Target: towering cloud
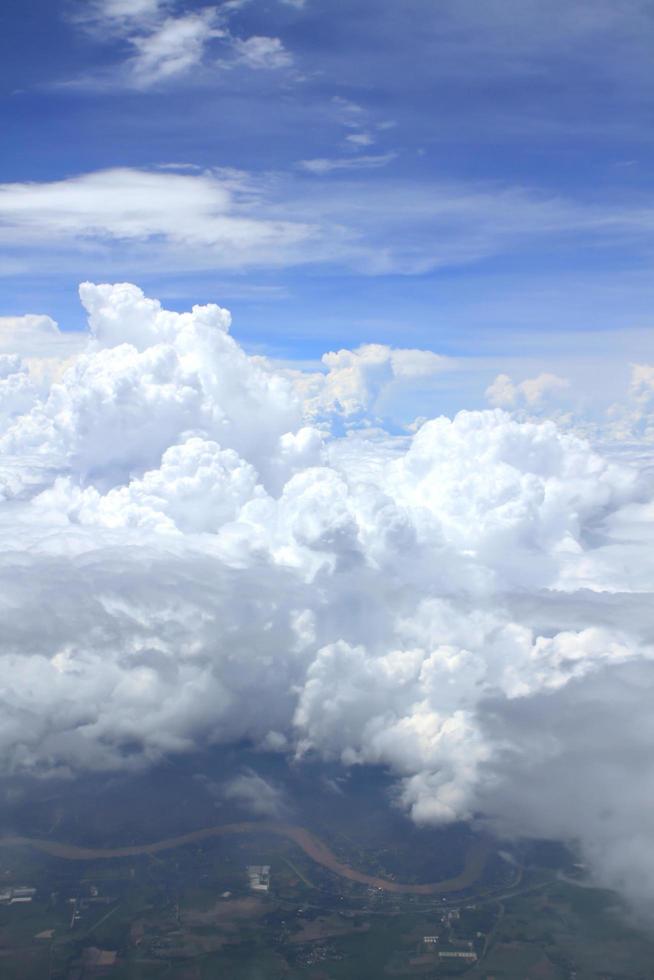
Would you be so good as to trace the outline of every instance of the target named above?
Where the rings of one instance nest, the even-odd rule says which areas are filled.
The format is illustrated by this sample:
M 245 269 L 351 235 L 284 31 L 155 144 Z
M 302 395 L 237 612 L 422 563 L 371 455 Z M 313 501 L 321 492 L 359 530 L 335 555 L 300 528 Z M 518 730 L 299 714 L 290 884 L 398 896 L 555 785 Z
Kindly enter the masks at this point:
M 600 879 L 640 897 L 651 891 L 654 839 L 647 814 L 654 794 L 654 766 L 647 752 L 654 652 L 647 609 L 654 576 L 651 543 L 652 492 L 643 473 L 604 458 L 586 442 L 548 422 L 520 422 L 498 409 L 427 421 L 411 438 L 361 427 L 344 438 L 328 436 L 334 414 L 362 418 L 386 385 L 445 369 L 447 362 L 429 353 L 370 346 L 325 357 L 326 374 L 302 379 L 245 354 L 229 333 L 230 313 L 212 304 L 181 314 L 168 312 L 132 285 L 84 285 L 80 290 L 91 328 L 86 347 L 52 383 L 33 380 L 28 365 L 7 354 L 0 363 L 0 501 L 0 602 L 2 606 L 0 762 L 4 771 L 26 770 L 40 774 L 139 767 L 166 754 L 239 739 L 300 757 L 310 751 L 344 764 L 384 764 L 397 774 L 397 799 L 418 822 L 443 821 L 480 814 L 503 832 L 557 836 L 578 841 Z M 234 784 L 234 794 L 250 792 L 253 776 Z

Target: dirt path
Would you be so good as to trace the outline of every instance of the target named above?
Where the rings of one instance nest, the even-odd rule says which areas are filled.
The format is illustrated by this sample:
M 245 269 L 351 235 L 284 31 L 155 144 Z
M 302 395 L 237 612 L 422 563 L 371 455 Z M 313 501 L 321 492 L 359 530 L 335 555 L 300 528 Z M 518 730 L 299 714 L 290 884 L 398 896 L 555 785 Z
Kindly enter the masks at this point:
M 49 840 L 16 836 L 0 838 L 0 846 L 28 846 L 55 857 L 71 860 L 100 860 L 149 855 L 212 838 L 234 834 L 257 833 L 271 833 L 291 840 L 315 862 L 343 878 L 388 892 L 420 894 L 443 894 L 464 889 L 475 882 L 483 870 L 487 856 L 487 847 L 481 842 L 474 843 L 468 850 L 463 871 L 455 877 L 432 883 L 418 884 L 403 883 L 369 875 L 358 871 L 341 862 L 322 841 L 305 828 L 289 824 L 262 822 L 244 822 L 205 828 L 175 837 L 165 839 L 148 844 L 134 845 L 117 848 L 89 848 Z

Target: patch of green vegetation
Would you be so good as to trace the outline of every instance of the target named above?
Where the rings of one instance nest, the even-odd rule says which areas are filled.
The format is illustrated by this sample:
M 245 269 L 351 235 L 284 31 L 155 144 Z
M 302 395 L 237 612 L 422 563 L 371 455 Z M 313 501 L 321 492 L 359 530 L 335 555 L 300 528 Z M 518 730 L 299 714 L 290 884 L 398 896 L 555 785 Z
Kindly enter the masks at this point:
M 372 980 L 464 976 L 474 980 L 570 980 L 598 980 L 599 975 L 638 980 L 653 977 L 654 943 L 617 910 L 616 896 L 555 877 L 571 858 L 565 850 L 542 845 L 528 852 L 533 867 L 523 875 L 515 863 L 492 854 L 481 877 L 457 896 L 388 893 L 347 880 L 315 862 L 291 840 L 264 831 L 240 836 L 205 839 L 153 855 L 89 862 L 57 859 L 22 848 L 0 850 L 0 881 L 5 885 L 30 884 L 38 889 L 36 902 L 19 906 L 0 906 L 0 978 L 27 980 L 87 980 L 100 974 L 85 967 L 91 947 L 116 952 L 116 963 L 103 969 L 113 980 L 259 980 Z M 385 803 L 385 781 L 363 771 L 352 778 L 347 795 L 326 788 L 305 770 L 293 777 L 294 820 L 322 839 L 345 864 L 404 881 L 436 879 L 459 870 L 473 835 L 462 825 L 445 831 L 417 831 Z M 98 795 L 44 798 L 31 819 L 25 811 L 25 834 L 31 821 L 45 835 L 99 847 L 183 834 L 196 827 L 245 819 L 229 802 L 218 814 L 205 785 L 227 778 L 225 772 L 211 772 L 209 764 L 199 782 L 180 769 L 146 776 L 151 796 L 131 784 L 106 786 L 106 807 L 97 807 Z M 251 893 L 244 870 L 248 864 L 270 864 L 273 882 L 268 894 Z M 437 953 L 444 948 L 474 951 L 481 961 L 442 959 Z M 175 785 L 179 791 L 167 809 L 161 802 Z M 291 779 L 282 768 L 270 777 Z

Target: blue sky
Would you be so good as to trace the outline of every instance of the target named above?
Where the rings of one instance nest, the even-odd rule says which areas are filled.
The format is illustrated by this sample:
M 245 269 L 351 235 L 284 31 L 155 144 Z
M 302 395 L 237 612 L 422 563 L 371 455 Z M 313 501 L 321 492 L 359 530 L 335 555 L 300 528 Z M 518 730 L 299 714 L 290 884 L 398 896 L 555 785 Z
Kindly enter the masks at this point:
M 210 745 L 245 744 L 303 757 L 382 766 L 397 775 L 396 801 L 420 824 L 488 815 L 494 832 L 578 842 L 596 881 L 651 909 L 654 868 L 652 735 L 654 546 L 652 538 L 654 413 L 652 131 L 653 0 L 184 0 L 5 0 L 0 9 L 2 149 L 0 183 L 0 590 L 2 598 L 0 773 L 117 772 Z
M 482 4 L 468 0 L 234 0 L 216 5 L 165 0 L 32 1 L 29 5 L 7 0 L 0 15 L 3 149 L 0 195 L 1 314 L 49 313 L 66 329 L 84 325 L 75 290 L 79 280 L 132 280 L 176 310 L 212 299 L 233 309 L 237 337 L 249 347 L 281 358 L 312 359 L 331 348 L 371 341 L 430 349 L 471 360 L 473 380 L 457 377 L 456 392 L 438 394 L 438 407 L 483 401 L 483 380 L 505 367 L 519 372 L 587 363 L 605 351 L 604 368 L 652 356 L 652 66 L 654 7 L 640 0 L 490 0 Z

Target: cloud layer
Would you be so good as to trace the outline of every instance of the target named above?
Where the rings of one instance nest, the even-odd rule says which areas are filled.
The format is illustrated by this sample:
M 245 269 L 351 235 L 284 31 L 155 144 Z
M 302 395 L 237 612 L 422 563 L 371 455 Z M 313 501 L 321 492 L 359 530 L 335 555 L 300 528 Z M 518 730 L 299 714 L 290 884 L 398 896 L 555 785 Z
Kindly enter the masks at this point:
M 246 738 L 264 749 L 390 767 L 397 777 L 397 802 L 420 823 L 482 817 L 509 833 L 550 835 L 578 842 L 600 880 L 640 899 L 651 890 L 654 842 L 647 812 L 654 795 L 654 767 L 647 751 L 654 648 L 647 608 L 654 577 L 651 488 L 644 472 L 607 458 L 550 420 L 521 421 L 499 409 L 425 421 L 413 435 L 392 435 L 369 424 L 381 391 L 449 369 L 446 357 L 376 345 L 325 355 L 323 373 L 278 372 L 262 358 L 247 356 L 230 334 L 230 314 L 214 304 L 174 314 L 131 285 L 84 285 L 79 290 L 90 321 L 87 345 L 57 374 L 35 380 L 28 364 L 8 352 L 0 361 L 0 514 L 1 692 L 0 757 L 3 770 L 45 774 L 140 767 L 165 755 Z M 507 377 L 497 386 L 497 400 L 534 402 L 556 384 L 545 377 L 516 387 Z M 650 403 L 651 375 L 642 367 L 635 373 L 633 399 Z M 51 344 L 55 326 L 43 320 L 28 326 Z M 252 778 L 245 775 L 233 793 L 251 794 Z M 329 434 L 354 421 L 347 437 Z
M 395 273 L 410 275 L 471 264 L 549 242 L 557 246 L 573 237 L 580 246 L 600 241 L 608 248 L 626 245 L 640 255 L 649 249 L 654 216 L 648 200 L 629 207 L 619 202 L 583 202 L 518 186 L 459 181 L 416 180 L 409 183 L 388 175 L 373 182 L 363 181 L 353 171 L 392 164 L 395 156 L 387 154 L 301 160 L 295 172 L 249 172 L 227 168 L 202 170 L 188 165 L 165 164 L 158 168 L 113 167 L 42 182 L 0 183 L 0 256 L 10 264 L 19 258 L 25 271 L 56 271 L 112 265 L 120 269 L 194 271 L 224 269 L 273 268 L 320 264 L 376 275 Z M 263 47 L 259 56 L 268 57 L 273 49 Z

